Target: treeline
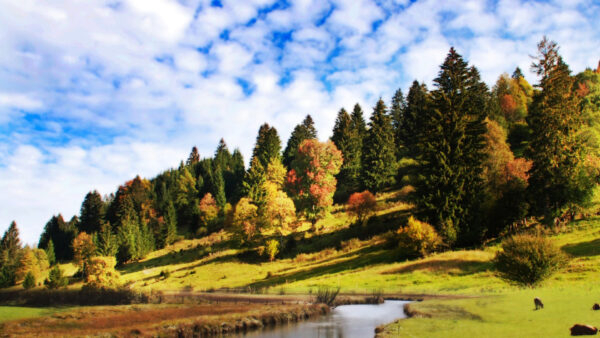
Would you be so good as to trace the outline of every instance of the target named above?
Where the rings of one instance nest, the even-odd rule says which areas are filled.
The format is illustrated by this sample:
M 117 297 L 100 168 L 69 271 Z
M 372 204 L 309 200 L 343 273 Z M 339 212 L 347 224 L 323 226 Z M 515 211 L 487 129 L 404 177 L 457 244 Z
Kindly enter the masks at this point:
M 119 263 L 140 259 L 150 251 L 171 244 L 181 236 L 200 236 L 226 228 L 234 234 L 239 245 L 250 247 L 273 259 L 281 249 L 283 236 L 296 230 L 304 219 L 313 225 L 326 214 L 333 202 L 345 203 L 352 194 L 367 190 L 373 193 L 400 188 L 410 191 L 416 218 L 432 225 L 447 247 L 476 245 L 488 238 L 497 236 L 508 227 L 534 216 L 549 226 L 567 221 L 588 205 L 600 177 L 600 138 L 598 126 L 600 119 L 600 70 L 588 69 L 574 77 L 558 52 L 558 45 L 543 38 L 531 68 L 542 79 L 536 86 L 529 85 L 518 67 L 511 76 L 503 73 L 491 90 L 481 79 L 479 72 L 451 47 L 431 88 L 415 80 L 405 96 L 399 88 L 388 105 L 381 99 L 377 102 L 367 124 L 361 105 L 356 104 L 350 113 L 343 108 L 338 113 L 330 142 L 320 142 L 310 114 L 295 127 L 284 149 L 278 131 L 267 123 L 260 127 L 248 170 L 239 149 L 231 151 L 222 139 L 214 154 L 203 159 L 194 146 L 186 161 L 150 180 L 137 177 L 119 187 L 116 193 L 103 197 L 95 190 L 86 195 L 79 215 L 66 222 L 61 215 L 53 216 L 46 225 L 38 246 L 61 262 L 73 259 L 73 240 L 80 233 L 89 233 L 96 255 L 116 257 Z

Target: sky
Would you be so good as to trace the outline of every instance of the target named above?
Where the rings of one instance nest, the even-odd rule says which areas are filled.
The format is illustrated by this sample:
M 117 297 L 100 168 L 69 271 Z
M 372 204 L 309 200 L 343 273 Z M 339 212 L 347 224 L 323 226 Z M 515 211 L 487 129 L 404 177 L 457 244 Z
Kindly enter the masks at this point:
M 436 1 L 378 0 L 304 0 L 292 1 L 256 0 L 52 0 L 0 0 L 0 219 L 2 234 L 13 220 L 17 222 L 23 242 L 36 245 L 44 226 L 51 216 L 60 213 L 67 219 L 78 213 L 86 192 L 96 189 L 103 195 L 116 191 L 118 186 L 138 174 L 148 178 L 179 164 L 196 144 L 202 156 L 212 156 L 221 137 L 232 150 L 238 146 L 248 161 L 260 125 L 266 122 L 276 127 L 284 145 L 294 126 L 311 113 L 322 141 L 329 137 L 339 108 L 351 109 L 358 101 L 368 116 L 379 97 L 387 102 L 399 87 L 405 94 L 413 79 L 431 85 L 451 45 L 481 72 L 482 78 L 491 87 L 502 72 L 511 73 L 518 65 L 532 84 L 538 80 L 529 70 L 537 43 L 545 35 L 559 44 L 561 54 L 574 72 L 596 67 L 600 58 L 600 2 L 594 0 L 523 1 L 515 0 L 483 1 L 459 0 Z

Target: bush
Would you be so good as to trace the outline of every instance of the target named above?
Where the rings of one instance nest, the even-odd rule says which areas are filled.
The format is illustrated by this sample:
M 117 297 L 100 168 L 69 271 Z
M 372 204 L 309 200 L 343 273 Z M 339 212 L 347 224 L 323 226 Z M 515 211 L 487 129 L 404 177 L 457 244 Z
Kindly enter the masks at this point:
M 427 223 L 416 220 L 411 216 L 408 221 L 406 226 L 402 227 L 397 231 L 399 248 L 408 256 L 413 257 L 423 257 L 437 249 L 442 243 L 441 239 L 432 226 Z
M 320 287 L 317 291 L 315 302 L 316 303 L 322 303 L 331 306 L 334 304 L 336 298 L 340 291 L 339 287 L 335 288 L 331 287 Z
M 68 279 L 65 277 L 63 277 L 62 272 L 58 266 L 59 265 L 55 265 L 53 269 L 50 270 L 49 275 L 47 280 L 46 278 L 45 284 L 48 289 L 57 289 L 66 286 L 68 283 Z
M 502 246 L 502 250 L 497 253 L 494 262 L 497 269 L 500 273 L 502 278 L 524 285 L 533 286 L 547 278 L 562 266 L 566 261 L 565 255 L 548 239 L 539 235 L 522 234 L 513 236 L 503 241 Z
M 366 190 L 359 193 L 353 193 L 349 198 L 347 204 L 347 211 L 349 215 L 354 216 L 359 223 L 364 224 L 369 217 L 374 213 L 376 205 L 376 199 L 374 195 Z
M 266 250 L 269 257 L 270 261 L 273 261 L 276 256 L 279 252 L 279 241 L 275 240 L 276 239 L 272 239 L 268 241 L 267 244 Z
M 22 286 L 26 289 L 30 289 L 34 287 L 35 287 L 35 278 L 32 272 L 30 270 L 25 276 Z

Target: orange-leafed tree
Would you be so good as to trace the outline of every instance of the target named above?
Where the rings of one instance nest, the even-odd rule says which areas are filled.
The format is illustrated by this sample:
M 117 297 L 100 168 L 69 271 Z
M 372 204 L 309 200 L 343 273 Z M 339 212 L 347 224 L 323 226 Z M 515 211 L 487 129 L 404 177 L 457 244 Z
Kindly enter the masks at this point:
M 210 227 L 217 218 L 219 213 L 219 208 L 216 201 L 213 197 L 211 193 L 206 193 L 200 201 L 199 205 L 200 217 L 200 221 L 201 225 L 207 228 Z
M 365 190 L 366 191 L 353 193 L 349 198 L 347 204 L 347 213 L 352 216 L 356 218 L 357 222 L 364 224 L 369 217 L 375 212 L 376 203 L 376 199 L 374 195 L 369 191 Z
M 320 142 L 315 139 L 309 139 L 302 142 L 298 148 L 297 152 L 287 176 L 287 188 L 296 206 L 297 210 L 304 213 L 307 218 L 315 224 L 318 218 L 324 215 L 333 202 L 333 195 L 337 182 L 335 176 L 339 171 L 343 161 L 341 152 L 337 148 L 332 141 L 324 142 Z

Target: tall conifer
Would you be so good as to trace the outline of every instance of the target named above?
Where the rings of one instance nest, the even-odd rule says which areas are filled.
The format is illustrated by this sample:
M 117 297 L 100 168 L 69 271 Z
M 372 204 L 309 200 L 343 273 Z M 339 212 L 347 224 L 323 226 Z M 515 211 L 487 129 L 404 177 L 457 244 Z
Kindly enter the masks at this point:
M 265 169 L 273 158 L 280 159 L 281 157 L 281 141 L 278 134 L 276 129 L 270 126 L 266 123 L 260 127 L 253 152 L 253 158 L 257 157 Z
M 283 154 L 283 158 L 282 162 L 285 166 L 289 168 L 294 158 L 297 151 L 298 147 L 304 140 L 309 139 L 317 139 L 317 132 L 315 128 L 313 118 L 309 115 L 307 115 L 301 124 L 297 125 L 292 132 L 285 149 Z
M 104 220 L 104 213 L 105 215 L 104 204 L 101 195 L 95 190 L 86 194 L 86 195 L 82 204 L 80 213 L 79 232 L 85 232 L 91 234 L 95 233 L 99 231 Z
M 360 188 L 360 168 L 361 142 L 357 130 L 353 129 L 351 117 L 343 107 L 339 112 L 333 130 L 333 134 L 331 139 L 339 150 L 342 152 L 343 162 L 341 169 L 337 177 L 337 188 L 333 199 L 338 202 L 345 202 L 351 193 L 358 191 Z

